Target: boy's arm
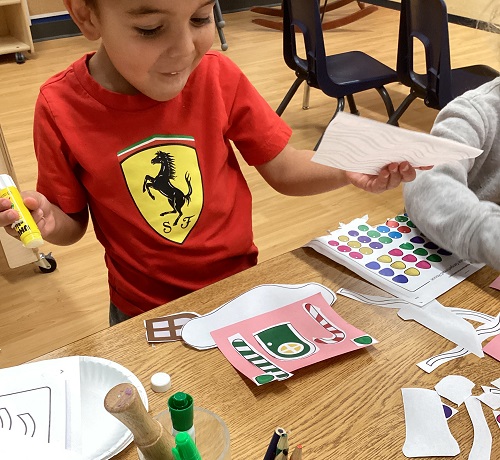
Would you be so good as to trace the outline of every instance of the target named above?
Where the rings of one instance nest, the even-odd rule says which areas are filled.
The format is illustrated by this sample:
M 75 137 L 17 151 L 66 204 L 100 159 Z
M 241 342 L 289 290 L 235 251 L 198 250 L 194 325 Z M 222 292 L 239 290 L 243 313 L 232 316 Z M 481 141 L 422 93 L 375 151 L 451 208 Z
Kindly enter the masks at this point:
M 25 204 L 30 211 L 45 241 L 59 245 L 69 245 L 78 241 L 85 233 L 88 223 L 88 209 L 86 208 L 77 213 L 71 214 L 66 214 L 57 206 L 49 202 L 45 196 L 35 191 L 27 191 L 22 193 L 23 200 Z M 17 211 L 10 208 L 10 201 L 6 199 L 0 199 L 0 227 L 5 227 L 7 232 L 13 236 L 17 236 L 17 233 L 9 227 L 19 218 Z
M 289 144 L 275 158 L 266 163 L 255 167 L 270 186 L 279 192 L 286 195 L 301 196 L 318 194 L 339 188 L 346 185 L 351 184 L 370 192 L 377 193 L 397 187 L 402 182 L 408 182 L 414 179 L 416 173 L 414 168 L 406 162 L 400 163 L 393 163 L 383 168 L 378 176 L 348 172 L 310 161 L 315 152 L 308 150 L 297 150 Z

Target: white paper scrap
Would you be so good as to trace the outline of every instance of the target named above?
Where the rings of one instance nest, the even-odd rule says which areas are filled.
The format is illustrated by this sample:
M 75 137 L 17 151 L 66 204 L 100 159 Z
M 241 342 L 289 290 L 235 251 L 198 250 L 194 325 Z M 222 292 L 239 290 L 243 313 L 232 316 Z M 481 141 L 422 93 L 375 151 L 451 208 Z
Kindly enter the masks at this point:
M 475 397 L 466 398 L 465 402 L 474 430 L 474 435 L 472 447 L 469 455 L 468 460 L 489 460 L 491 456 L 492 440 L 492 436 L 483 412 L 480 401 Z
M 497 379 L 491 382 L 491 384 L 498 388 L 500 388 L 500 378 Z
M 470 396 L 475 385 L 474 383 L 465 377 L 458 375 L 448 375 L 435 385 L 436 390 L 439 395 L 451 401 L 459 406 Z
M 499 395 L 500 395 L 500 388 L 487 386 L 481 386 L 481 389 L 482 387 L 484 393 L 493 393 Z
M 492 409 L 496 410 L 500 408 L 500 395 L 489 392 L 485 392 L 477 397 L 479 400 L 488 406 Z
M 406 428 L 406 439 L 402 450 L 406 457 L 456 456 L 461 452 L 458 444 L 450 432 L 447 421 L 445 417 L 441 400 L 438 394 L 433 390 L 418 388 L 403 388 L 402 390 Z
M 327 127 L 312 161 L 345 170 L 371 174 L 378 174 L 381 168 L 390 163 L 395 162 L 409 161 L 413 166 L 428 166 L 476 157 L 481 154 L 482 150 L 451 140 L 405 129 L 343 112 L 339 112 Z
M 468 355 L 470 352 L 464 348 L 458 346 L 446 352 L 441 353 L 418 363 L 416 365 L 426 372 L 430 373 L 436 369 L 441 365 L 452 360 Z

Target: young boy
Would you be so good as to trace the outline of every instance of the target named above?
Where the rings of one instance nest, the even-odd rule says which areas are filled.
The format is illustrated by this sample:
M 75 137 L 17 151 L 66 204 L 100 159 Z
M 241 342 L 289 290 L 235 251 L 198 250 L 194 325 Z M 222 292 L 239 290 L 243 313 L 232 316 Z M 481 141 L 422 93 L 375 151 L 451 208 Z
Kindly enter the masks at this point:
M 500 115 L 499 111 L 500 99 L 500 77 L 453 100 L 438 115 L 431 133 L 482 149 L 483 153 L 478 158 L 436 166 L 433 170 L 419 172 L 416 180 L 404 187 L 404 194 L 406 209 L 412 220 L 423 233 L 437 244 L 472 262 L 485 263 L 500 271 Z
M 247 163 L 255 166 L 266 181 L 279 192 L 292 195 L 305 195 L 325 192 L 351 183 L 367 191 L 380 192 L 415 178 L 415 170 L 407 163 L 387 165 L 378 176 L 349 173 L 310 162 L 313 152 L 295 150 L 288 142 L 292 131 L 271 109 L 236 66 L 222 54 L 209 51 L 214 37 L 213 0 L 65 0 L 66 8 L 85 36 L 91 40 L 102 39 L 98 52 L 85 56 L 42 86 L 35 112 L 34 141 L 39 168 L 37 191 L 25 192 L 23 197 L 45 239 L 54 244 L 67 245 L 78 241 L 85 232 L 90 210 L 97 238 L 104 245 L 109 277 L 111 303 L 110 324 L 115 323 L 148 310 L 256 264 L 258 251 L 253 242 L 251 216 L 251 196 L 229 141 L 233 141 Z M 9 226 L 18 218 L 5 199 L 0 205 L 0 226 Z

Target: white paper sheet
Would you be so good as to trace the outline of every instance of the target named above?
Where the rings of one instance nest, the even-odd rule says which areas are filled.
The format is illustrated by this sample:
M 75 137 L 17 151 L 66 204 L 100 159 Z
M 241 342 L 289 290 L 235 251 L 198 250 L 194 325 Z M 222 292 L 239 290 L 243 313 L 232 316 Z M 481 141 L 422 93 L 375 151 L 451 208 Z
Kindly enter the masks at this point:
M 467 408 L 474 430 L 474 435 L 472 447 L 469 455 L 468 460 L 490 460 L 492 444 L 492 436 L 483 412 L 480 401 L 475 397 L 471 396 L 464 401 Z
M 327 127 L 317 151 L 313 157 L 312 161 L 345 170 L 371 174 L 377 174 L 383 166 L 393 162 L 409 161 L 413 166 L 429 166 L 469 158 L 476 158 L 483 151 L 451 140 L 430 135 L 425 133 L 412 131 L 373 120 L 343 112 L 339 112 Z
M 406 428 L 406 437 L 403 449 L 404 456 L 409 457 L 454 456 L 461 452 L 458 444 L 450 432 L 447 421 L 445 417 L 441 400 L 439 396 L 435 391 L 421 388 L 403 388 L 402 390 Z

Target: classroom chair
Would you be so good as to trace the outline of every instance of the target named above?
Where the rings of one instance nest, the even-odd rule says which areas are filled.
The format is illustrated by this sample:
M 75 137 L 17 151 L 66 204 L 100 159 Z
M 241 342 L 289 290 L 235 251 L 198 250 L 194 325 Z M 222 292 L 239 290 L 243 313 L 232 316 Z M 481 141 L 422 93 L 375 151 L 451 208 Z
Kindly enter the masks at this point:
M 326 55 L 319 4 L 317 0 L 283 0 L 283 53 L 285 62 L 289 68 L 295 72 L 296 78 L 276 111 L 277 115 L 281 115 L 298 89 L 304 81 L 311 87 L 319 89 L 329 96 L 337 100 L 337 106 L 332 118 L 340 111 L 344 110 L 345 98 L 347 99 L 351 113 L 358 114 L 353 95 L 360 92 L 371 89 L 376 89 L 382 98 L 389 117 L 393 114 L 394 108 L 390 97 L 384 85 L 397 81 L 397 75 L 394 70 L 372 57 L 360 51 L 351 51 L 338 54 Z M 299 31 L 298 36 L 303 35 L 306 59 L 298 56 L 295 30 Z
M 499 75 L 498 71 L 486 65 L 475 65 L 451 69 L 447 7 L 443 0 L 402 0 L 401 4 L 397 59 L 397 73 L 399 81 L 410 88 L 410 92 L 400 105 L 390 117 L 388 123 L 396 125 L 399 119 L 405 111 L 416 98 L 423 99 L 426 106 L 435 109 L 440 110 L 449 102 L 466 91 L 477 87 L 493 79 Z M 419 74 L 414 68 L 414 62 L 415 42 L 422 45 L 425 51 L 425 74 Z

